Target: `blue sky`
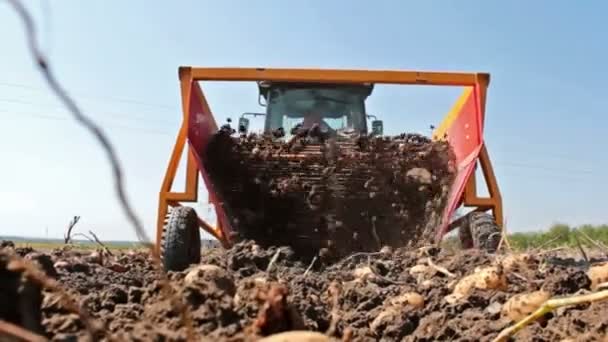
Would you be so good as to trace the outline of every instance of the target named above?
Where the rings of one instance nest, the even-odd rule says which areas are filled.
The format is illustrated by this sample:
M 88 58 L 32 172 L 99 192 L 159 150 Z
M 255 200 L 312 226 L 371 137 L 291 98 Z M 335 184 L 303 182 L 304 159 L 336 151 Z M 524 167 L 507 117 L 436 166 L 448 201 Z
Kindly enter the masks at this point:
M 573 224 L 607 223 L 605 170 L 608 166 L 605 133 L 608 122 L 607 72 L 608 48 L 605 43 L 608 25 L 604 20 L 608 4 L 601 1 L 522 1 L 496 2 L 470 1 L 357 1 L 203 1 L 44 1 L 26 1 L 36 20 L 42 43 L 62 84 L 74 95 L 85 112 L 100 123 L 115 145 L 125 169 L 128 194 L 151 236 L 155 228 L 157 196 L 181 117 L 177 68 L 181 65 L 406 69 L 489 72 L 492 76 L 487 103 L 486 139 L 503 195 L 508 226 L 511 231 L 542 229 L 557 221 Z M 3 1 L 0 5 L 0 157 L 0 215 L 3 221 L 0 234 L 60 237 L 72 215 L 82 215 L 79 230 L 94 229 L 102 239 L 132 239 L 136 238 L 115 199 L 110 171 L 104 155 L 89 133 L 79 128 L 47 88 L 26 49 L 23 29 L 12 8 Z M 370 111 L 384 119 L 387 133 L 407 131 L 429 132 L 428 125 L 438 123 L 459 94 L 461 89 L 404 86 L 378 87 L 370 103 Z M 259 110 L 255 84 L 202 84 L 219 121 L 242 112 Z M 196 207 L 205 215 L 204 197 Z

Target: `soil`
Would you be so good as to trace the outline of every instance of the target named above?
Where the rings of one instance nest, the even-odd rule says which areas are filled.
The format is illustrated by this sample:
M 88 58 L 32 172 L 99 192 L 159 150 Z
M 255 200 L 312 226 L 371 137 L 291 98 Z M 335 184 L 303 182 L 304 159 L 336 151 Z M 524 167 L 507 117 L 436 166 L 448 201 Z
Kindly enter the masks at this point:
M 101 251 L 85 252 L 64 248 L 45 254 L 30 250 L 23 256 L 41 265 L 89 314 L 93 323 L 88 325 L 82 313 L 69 312 L 56 291 L 42 290 L 26 277 L 7 269 L 8 262 L 18 256 L 10 245 L 0 250 L 0 318 L 28 328 L 57 341 L 90 340 L 89 330 L 98 340 L 169 341 L 185 341 L 189 336 L 179 308 L 172 299 L 185 303 L 197 340 L 230 341 L 248 341 L 285 331 L 298 330 L 318 331 L 340 341 L 491 341 L 503 329 L 513 323 L 501 311 L 504 303 L 516 294 L 543 289 L 556 297 L 590 292 L 590 281 L 584 269 L 574 263 L 560 262 L 538 255 L 516 263 L 505 272 L 507 286 L 499 289 L 475 289 L 456 302 L 445 299 L 452 293 L 456 281 L 482 267 L 493 264 L 498 256 L 475 250 L 446 250 L 436 247 L 409 249 L 384 248 L 379 252 L 354 254 L 335 263 L 319 260 L 304 262 L 288 247 L 264 248 L 251 241 L 242 241 L 231 249 L 215 248 L 204 250 L 201 262 L 184 271 L 168 273 L 174 296 L 167 296 L 151 261 L 145 251 L 114 252 L 114 256 L 106 255 Z M 558 341 L 570 338 L 577 341 L 600 341 L 607 335 L 608 319 L 604 314 L 608 308 L 608 301 L 557 309 L 519 332 L 517 341 Z M 35 319 L 41 315 L 41 329 L 36 330 Z M 414 292 L 422 302 L 409 300 Z
M 292 136 L 285 140 L 280 133 L 261 135 L 252 134 L 235 137 L 228 127 L 224 127 L 212 139 L 201 155 L 215 191 L 229 217 L 234 241 L 255 240 L 263 247 L 278 245 L 290 246 L 298 256 L 308 259 L 320 252 L 323 258 L 337 260 L 348 255 L 353 251 L 373 251 L 385 246 L 417 246 L 431 241 L 435 229 L 440 223 L 455 172 L 454 156 L 447 142 L 434 141 L 422 135 L 406 134 L 391 137 L 345 136 L 326 136 L 313 128 L 294 131 Z

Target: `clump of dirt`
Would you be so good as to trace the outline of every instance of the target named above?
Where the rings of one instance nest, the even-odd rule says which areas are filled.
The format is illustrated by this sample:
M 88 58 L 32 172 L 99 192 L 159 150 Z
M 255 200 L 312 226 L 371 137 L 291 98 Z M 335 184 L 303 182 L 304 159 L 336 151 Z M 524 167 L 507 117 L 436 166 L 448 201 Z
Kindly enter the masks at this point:
M 244 241 L 229 249 L 213 248 L 204 251 L 200 263 L 180 272 L 169 272 L 173 297 L 166 294 L 147 254 L 143 252 L 115 252 L 114 256 L 104 255 L 101 262 L 96 252 L 53 251 L 48 254 L 32 252 L 41 265 L 51 265 L 60 283 L 101 328 L 95 332 L 100 339 L 185 341 L 188 333 L 180 311 L 171 300 L 179 300 L 186 306 L 195 333 L 200 340 L 229 341 L 251 341 L 280 332 L 306 330 L 319 332 L 337 340 L 364 341 L 390 340 L 419 341 L 451 340 L 456 341 L 491 341 L 503 329 L 513 323 L 504 313 L 505 303 L 517 295 L 546 290 L 551 296 L 589 293 L 589 282 L 585 270 L 576 265 L 553 263 L 534 255 L 498 255 L 472 250 L 450 251 L 436 247 L 410 248 L 385 248 L 375 252 L 353 254 L 334 263 L 302 262 L 289 246 L 265 248 L 252 241 Z M 82 317 L 66 309 L 55 293 L 47 291 L 23 293 L 24 279 L 5 266 L 16 257 L 10 248 L 0 251 L 0 271 L 1 319 L 36 329 L 22 317 L 41 315 L 41 333 L 54 340 L 87 340 L 87 331 Z M 518 340 L 550 341 L 577 338 L 593 340 L 606 335 L 608 326 L 602 314 L 608 307 L 607 301 L 558 309 L 517 333 Z M 453 297 L 464 281 L 478 274 L 483 274 L 463 296 Z M 494 269 L 505 281 L 501 286 L 491 286 L 487 269 Z M 24 299 L 36 298 L 36 293 L 45 298 L 39 307 L 18 304 Z M 111 267 L 119 261 L 126 269 Z M 88 269 L 77 267 L 70 266 L 83 263 Z
M 335 261 L 353 251 L 371 251 L 386 246 L 414 246 L 430 241 L 433 229 L 439 224 L 454 177 L 454 156 L 448 142 L 434 141 L 422 135 L 406 134 L 390 137 L 347 136 L 327 137 L 313 129 L 296 131 L 288 140 L 277 134 L 233 136 L 229 128 L 224 128 L 212 137 L 205 151 L 201 151 L 206 169 L 231 221 L 232 230 L 238 233 L 234 240 L 256 240 L 263 248 L 278 245 L 292 246 L 297 255 L 309 258 L 321 251 L 322 257 Z

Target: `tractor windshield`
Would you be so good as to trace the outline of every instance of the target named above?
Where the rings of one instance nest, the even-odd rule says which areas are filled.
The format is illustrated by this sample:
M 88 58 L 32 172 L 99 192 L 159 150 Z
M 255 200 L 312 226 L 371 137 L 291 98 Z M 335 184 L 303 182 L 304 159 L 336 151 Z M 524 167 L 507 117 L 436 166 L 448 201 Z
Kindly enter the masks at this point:
M 365 100 L 370 91 L 368 87 L 356 86 L 291 86 L 276 86 L 269 89 L 267 99 L 268 108 L 267 110 L 266 131 L 272 131 L 282 126 L 288 136 L 292 128 L 299 124 L 309 129 L 313 124 L 318 124 L 322 130 L 332 133 L 351 130 L 362 132 L 366 132 Z

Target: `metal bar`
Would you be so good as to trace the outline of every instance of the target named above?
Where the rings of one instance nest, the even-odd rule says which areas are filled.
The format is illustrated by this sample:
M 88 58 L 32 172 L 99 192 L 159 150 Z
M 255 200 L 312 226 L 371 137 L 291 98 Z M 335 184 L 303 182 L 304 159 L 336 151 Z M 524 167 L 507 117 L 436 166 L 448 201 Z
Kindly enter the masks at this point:
M 179 71 L 182 102 L 183 120 L 166 171 L 159 195 L 159 203 L 157 220 L 156 243 L 156 252 L 160 253 L 160 244 L 164 227 L 164 221 L 168 212 L 168 202 L 172 187 L 183 151 L 186 142 L 187 132 L 187 125 L 188 111 L 190 99 L 190 90 L 192 83 L 190 72 Z M 190 164 L 187 169 L 191 169 Z
M 479 161 L 482 167 L 483 174 L 490 194 L 490 198 L 494 200 L 495 205 L 493 210 L 496 222 L 501 228 L 504 222 L 503 213 L 502 202 L 502 198 L 496 179 L 486 146 L 484 144 L 481 149 L 479 157 Z
M 393 70 L 369 70 L 327 69 L 302 69 L 266 68 L 214 68 L 182 67 L 179 69 L 190 70 L 193 79 L 197 81 L 254 81 L 317 82 L 340 83 L 367 83 L 390 84 L 407 84 L 449 86 L 474 86 L 481 75 L 488 74 L 452 72 L 397 71 Z

